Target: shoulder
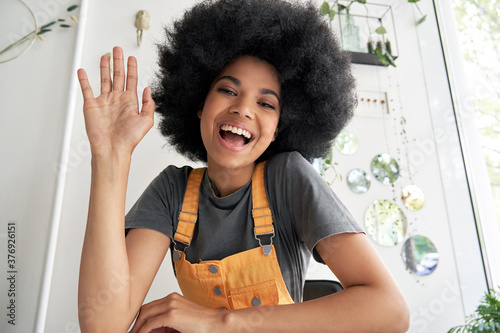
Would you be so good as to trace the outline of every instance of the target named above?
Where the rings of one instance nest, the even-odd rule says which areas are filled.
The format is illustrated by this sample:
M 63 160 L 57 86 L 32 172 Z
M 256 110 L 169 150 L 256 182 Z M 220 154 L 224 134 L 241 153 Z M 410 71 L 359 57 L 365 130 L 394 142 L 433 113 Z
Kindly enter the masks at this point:
M 190 166 L 186 166 L 178 167 L 174 165 L 168 165 L 158 176 L 164 179 L 171 179 L 186 178 L 190 175 L 189 174 L 193 168 Z
M 304 158 L 300 153 L 294 151 L 292 152 L 281 153 L 271 157 L 266 164 L 266 176 L 269 178 L 288 178 L 297 180 L 297 177 L 302 178 L 312 178 L 320 176 L 313 167 L 311 163 Z
M 298 152 L 287 152 L 275 155 L 266 163 L 265 182 L 267 188 L 271 196 L 276 196 L 280 201 L 287 202 L 291 200 L 296 200 L 314 192 L 319 193 L 331 192 L 331 190 L 324 180 L 309 162 Z
M 284 168 L 291 169 L 302 168 L 306 166 L 312 166 L 299 152 L 293 151 L 291 152 L 286 152 L 277 154 L 271 157 L 267 162 L 267 168 Z
M 191 171 L 193 168 L 189 166 L 185 166 L 179 167 L 171 165 L 161 171 L 152 181 L 146 190 L 146 192 L 156 192 L 162 197 L 181 194 L 185 189 L 187 184 L 187 180 Z

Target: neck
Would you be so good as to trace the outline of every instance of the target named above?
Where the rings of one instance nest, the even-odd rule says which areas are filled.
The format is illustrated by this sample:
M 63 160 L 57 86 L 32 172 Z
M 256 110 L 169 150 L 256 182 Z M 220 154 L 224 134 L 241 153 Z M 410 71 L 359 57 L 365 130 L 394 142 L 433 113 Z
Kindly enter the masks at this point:
M 250 180 L 253 174 L 255 163 L 243 168 L 233 169 L 225 168 L 208 163 L 208 168 L 207 170 L 210 181 L 215 194 L 220 197 L 224 197 L 229 195 L 235 192 L 247 184 Z

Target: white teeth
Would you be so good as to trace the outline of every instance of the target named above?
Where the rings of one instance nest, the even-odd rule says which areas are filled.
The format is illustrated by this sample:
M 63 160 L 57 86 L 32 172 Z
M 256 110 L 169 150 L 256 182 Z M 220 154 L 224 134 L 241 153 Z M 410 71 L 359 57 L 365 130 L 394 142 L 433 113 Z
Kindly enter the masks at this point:
M 231 132 L 239 135 L 243 135 L 245 138 L 250 139 L 251 137 L 251 133 L 243 129 L 235 127 L 230 125 L 225 124 L 221 126 L 221 130 Z

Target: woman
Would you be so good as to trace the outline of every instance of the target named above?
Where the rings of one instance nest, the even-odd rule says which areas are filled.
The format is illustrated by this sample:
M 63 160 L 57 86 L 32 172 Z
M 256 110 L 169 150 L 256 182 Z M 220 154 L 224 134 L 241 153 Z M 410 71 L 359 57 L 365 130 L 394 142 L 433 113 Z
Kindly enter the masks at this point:
M 126 331 L 140 309 L 132 332 L 148 332 L 157 329 L 185 332 L 286 331 L 377 332 L 403 332 L 407 330 L 409 317 L 406 303 L 394 281 L 354 220 L 330 189 L 306 161 L 324 154 L 337 134 L 351 117 L 355 105 L 354 84 L 347 59 L 313 5 L 276 1 L 253 0 L 237 1 L 205 1 L 193 8 L 167 32 L 167 44 L 160 46 L 160 71 L 153 98 L 149 87 L 143 92 L 141 113 L 138 108 L 136 59 L 129 57 L 126 77 L 122 49 L 114 48 L 114 76 L 110 78 L 108 57 L 101 58 L 101 96 L 94 98 L 84 70 L 78 72 L 84 98 L 84 115 L 92 152 L 92 181 L 87 228 L 82 255 L 79 291 L 79 312 L 82 331 Z M 156 112 L 162 115 L 161 131 L 178 150 L 190 159 L 208 162 L 206 169 L 168 167 L 156 177 L 124 219 L 125 194 L 132 151 L 152 125 L 156 101 Z M 342 292 L 302 303 L 302 290 L 309 259 L 313 254 L 315 259 L 328 265 L 345 288 Z M 169 248 L 183 296 L 174 293 L 141 307 L 157 270 Z M 111 280 L 118 274 L 125 281 L 124 287 L 114 292 L 105 309 L 93 313 L 88 302 L 101 292 L 113 288 Z

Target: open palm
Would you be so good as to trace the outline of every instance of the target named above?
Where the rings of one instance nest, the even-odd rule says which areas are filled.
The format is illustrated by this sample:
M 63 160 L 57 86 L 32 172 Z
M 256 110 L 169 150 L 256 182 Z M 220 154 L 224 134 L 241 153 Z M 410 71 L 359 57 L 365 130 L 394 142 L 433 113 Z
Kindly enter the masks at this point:
M 84 102 L 83 108 L 87 133 L 90 143 L 93 152 L 118 150 L 131 153 L 140 141 L 153 125 L 154 109 L 154 101 L 152 100 L 150 88 L 145 88 L 142 98 L 142 109 L 139 113 L 139 106 L 137 92 L 137 60 L 133 57 L 129 57 L 127 64 L 127 73 L 125 77 L 123 50 L 117 46 L 113 49 L 114 71 L 113 79 L 111 81 L 110 68 L 110 60 L 108 56 L 102 56 L 100 65 L 101 87 L 101 95 L 95 98 L 84 69 L 78 70 L 78 77 L 82 91 Z

